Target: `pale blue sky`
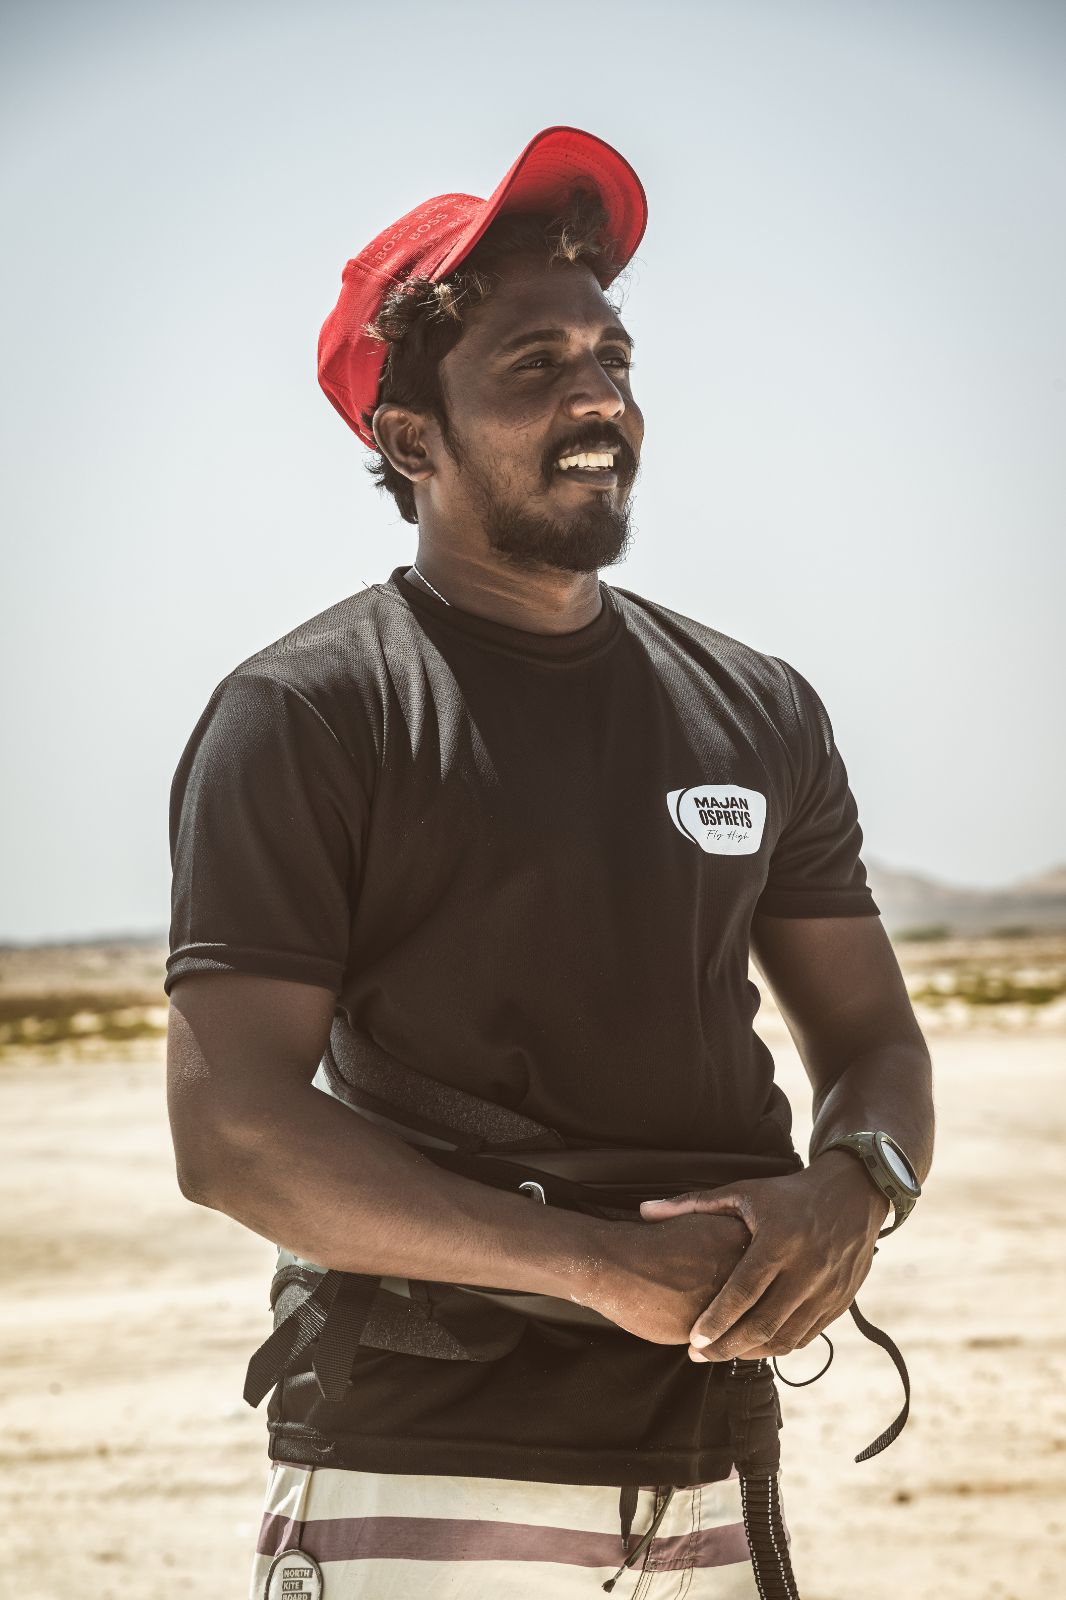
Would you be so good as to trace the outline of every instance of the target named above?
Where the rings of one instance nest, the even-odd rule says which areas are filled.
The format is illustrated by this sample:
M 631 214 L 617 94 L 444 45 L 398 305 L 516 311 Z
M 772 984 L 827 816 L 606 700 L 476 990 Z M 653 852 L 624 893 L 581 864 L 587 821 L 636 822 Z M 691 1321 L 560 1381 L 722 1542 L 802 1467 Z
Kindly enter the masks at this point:
M 447 189 L 488 194 L 535 130 L 559 121 L 589 128 L 621 149 L 644 179 L 651 215 L 625 308 L 639 346 L 634 378 L 648 426 L 633 556 L 607 576 L 795 664 L 826 700 L 857 797 L 869 858 L 976 885 L 1034 874 L 1065 856 L 1062 621 L 1066 482 L 1066 7 L 1051 0 L 876 0 L 578 5 L 284 3 L 6 3 L 0 21 L 3 390 L 2 413 L 4 732 L 0 940 L 165 928 L 169 915 L 168 792 L 176 761 L 215 683 L 250 652 L 410 557 L 414 535 L 364 477 L 364 451 L 317 388 L 314 347 L 346 259 L 411 205 Z

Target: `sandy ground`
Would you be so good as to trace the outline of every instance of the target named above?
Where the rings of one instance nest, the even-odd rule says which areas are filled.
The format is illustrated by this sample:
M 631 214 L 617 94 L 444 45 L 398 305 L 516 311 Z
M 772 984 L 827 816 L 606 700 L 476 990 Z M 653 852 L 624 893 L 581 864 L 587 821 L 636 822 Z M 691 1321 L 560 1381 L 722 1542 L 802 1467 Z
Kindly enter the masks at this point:
M 0 1323 L 7 1560 L 13 1591 L 36 1600 L 163 1600 L 192 1595 L 242 1598 L 265 1477 L 264 1423 L 240 1399 L 245 1360 L 268 1327 L 265 1303 L 273 1250 L 229 1220 L 185 1203 L 175 1188 L 164 1110 L 162 1044 L 146 1040 L 117 1062 L 11 1060 L 0 1069 L 0 1119 L 7 1149 L 0 1176 L 6 1293 Z M 1059 1590 L 1066 1564 L 1066 1430 L 1063 1235 L 1066 1036 L 1058 1030 L 990 1029 L 930 1035 L 937 1077 L 939 1156 L 917 1216 L 882 1246 L 858 1302 L 867 1316 L 894 1335 L 909 1363 L 914 1391 L 911 1420 L 900 1439 L 876 1460 L 856 1466 L 852 1458 L 897 1413 L 901 1389 L 888 1357 L 863 1340 L 848 1317 L 836 1325 L 837 1360 L 817 1385 L 782 1392 L 785 1500 L 802 1600 L 1033 1600 Z M 805 1150 L 807 1085 L 786 1034 L 771 1019 L 761 1025 L 797 1112 L 797 1144 Z M 821 1343 L 784 1361 L 785 1374 L 804 1376 L 820 1363 Z

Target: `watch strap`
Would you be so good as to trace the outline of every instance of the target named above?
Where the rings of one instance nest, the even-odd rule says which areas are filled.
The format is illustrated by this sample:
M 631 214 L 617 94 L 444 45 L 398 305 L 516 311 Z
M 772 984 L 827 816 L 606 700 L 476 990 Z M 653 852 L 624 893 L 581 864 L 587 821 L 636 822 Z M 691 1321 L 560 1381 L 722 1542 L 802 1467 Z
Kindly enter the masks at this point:
M 824 1154 L 835 1148 L 845 1149 L 861 1161 L 871 1181 L 890 1203 L 894 1211 L 894 1219 L 891 1225 L 880 1230 L 877 1237 L 882 1238 L 895 1231 L 913 1210 L 917 1197 L 904 1191 L 888 1170 L 878 1151 L 874 1129 L 839 1136 L 830 1141 L 818 1154 Z M 892 1143 L 899 1154 L 912 1166 L 894 1139 Z

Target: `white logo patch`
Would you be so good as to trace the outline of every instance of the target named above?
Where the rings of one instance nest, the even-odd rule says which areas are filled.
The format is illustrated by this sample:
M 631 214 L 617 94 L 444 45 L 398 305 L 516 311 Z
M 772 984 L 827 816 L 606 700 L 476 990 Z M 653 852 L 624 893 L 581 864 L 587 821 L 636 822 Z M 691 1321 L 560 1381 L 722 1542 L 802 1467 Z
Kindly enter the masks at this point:
M 304 1600 L 322 1600 L 323 1590 L 323 1578 L 318 1562 L 297 1548 L 293 1547 L 276 1556 L 270 1567 L 266 1581 L 265 1600 Z
M 745 855 L 757 852 L 762 839 L 766 814 L 766 800 L 764 795 L 750 788 L 742 788 L 730 783 L 709 783 L 686 789 L 670 791 L 667 796 L 667 805 L 674 824 L 684 836 L 696 843 L 707 853 L 726 855 Z

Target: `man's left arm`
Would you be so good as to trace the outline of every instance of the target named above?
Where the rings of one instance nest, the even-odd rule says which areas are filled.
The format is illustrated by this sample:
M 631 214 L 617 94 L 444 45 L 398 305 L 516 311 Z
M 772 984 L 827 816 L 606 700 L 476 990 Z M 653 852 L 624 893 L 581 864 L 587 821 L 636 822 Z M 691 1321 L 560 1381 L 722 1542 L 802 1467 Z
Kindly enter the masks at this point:
M 878 1233 L 890 1206 L 868 1177 L 862 1163 L 845 1150 L 822 1151 L 839 1135 L 870 1129 L 887 1132 L 900 1144 L 923 1185 L 932 1163 L 934 1131 L 931 1062 L 893 950 L 879 916 L 802 918 L 756 915 L 752 930 L 752 954 L 781 1009 L 812 1086 L 814 1120 L 807 1168 L 787 1177 L 751 1180 L 642 1206 L 645 1218 L 657 1221 L 692 1210 L 735 1213 L 747 1224 L 752 1241 L 734 1272 L 691 1331 L 690 1357 L 695 1360 L 770 1357 L 806 1345 L 849 1307 L 870 1269 Z

